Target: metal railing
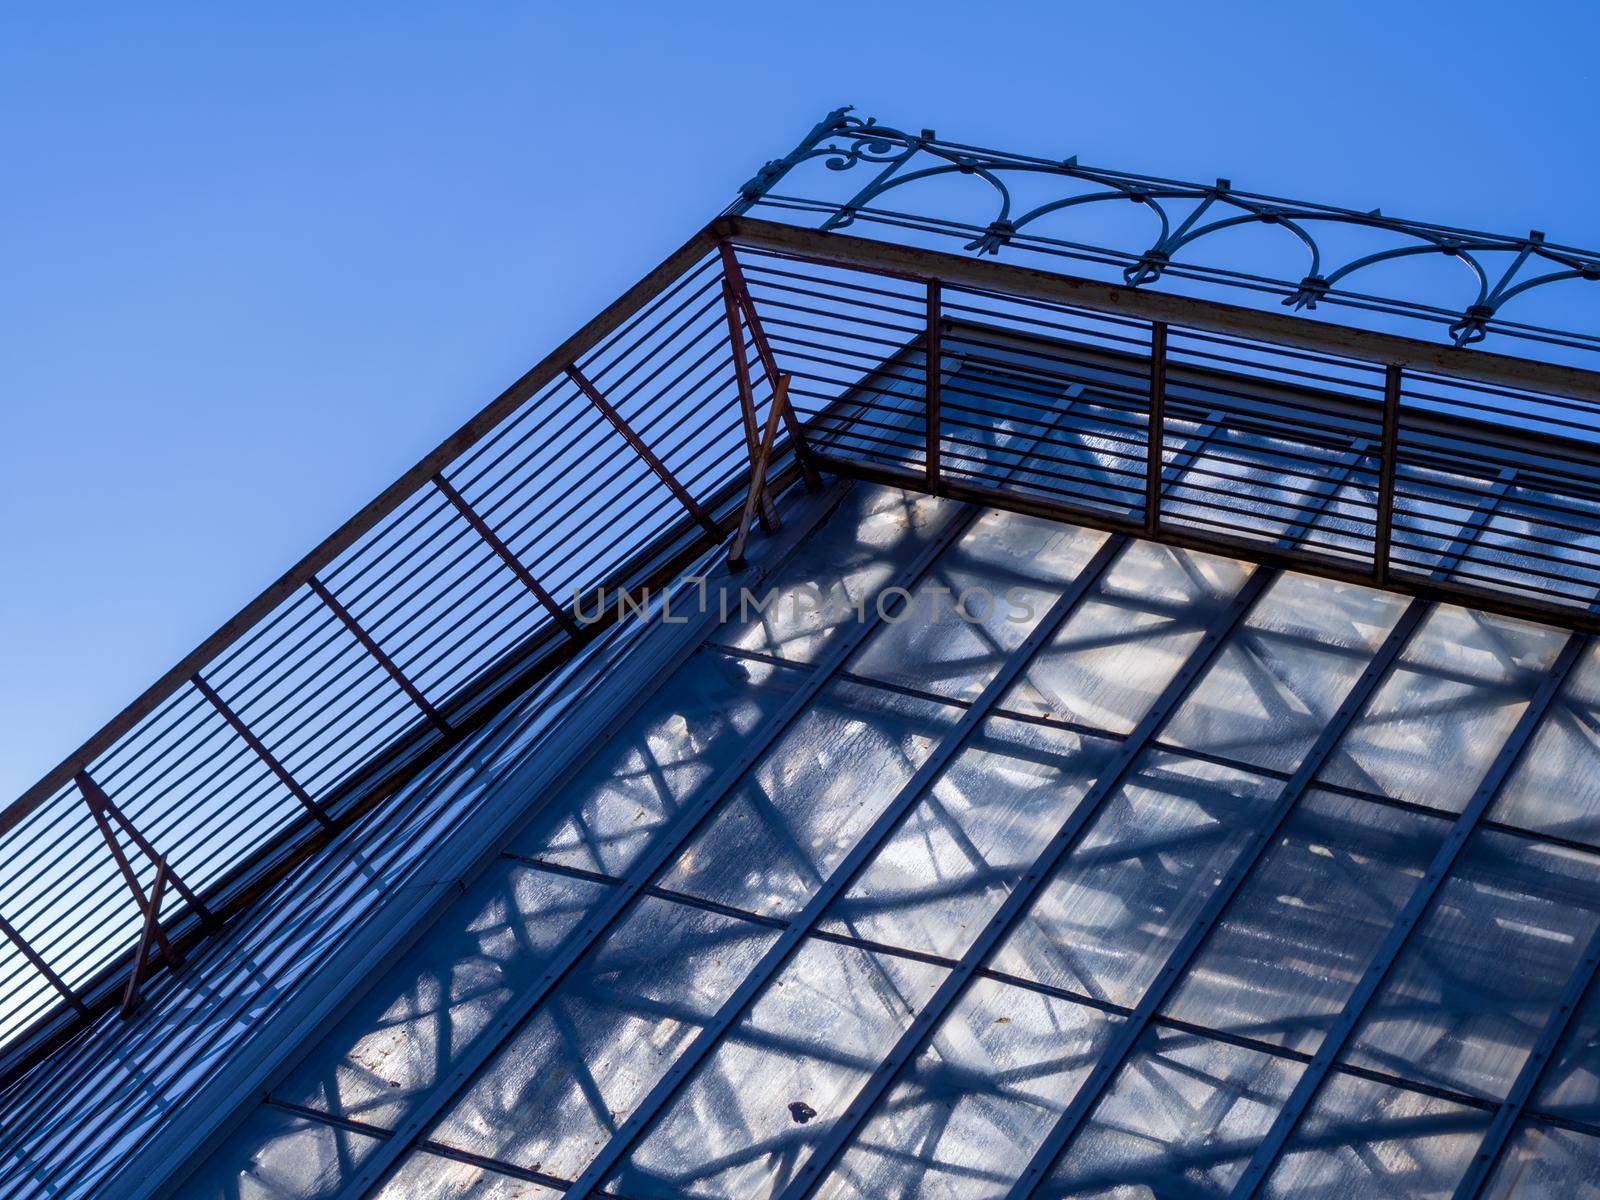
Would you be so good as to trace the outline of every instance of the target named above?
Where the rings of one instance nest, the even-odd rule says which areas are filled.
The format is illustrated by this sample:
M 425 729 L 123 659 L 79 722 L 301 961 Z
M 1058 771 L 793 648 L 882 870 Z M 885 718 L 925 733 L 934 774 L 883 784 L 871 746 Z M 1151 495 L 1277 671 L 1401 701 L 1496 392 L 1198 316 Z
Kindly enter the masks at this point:
M 715 221 L 375 500 L 0 816 L 0 1038 L 12 1073 L 84 1019 L 119 1003 L 132 1012 L 155 960 L 167 964 L 493 712 L 498 701 L 565 661 L 598 631 L 578 621 L 573 598 L 594 588 L 666 579 L 694 557 L 729 540 L 736 560 L 754 519 L 771 525 L 777 484 L 823 469 L 1589 630 L 1600 628 L 1585 599 L 1600 585 L 1600 378 L 1588 372 L 734 216 Z
M 181 967 L 186 944 L 220 927 L 231 913 L 493 712 L 497 699 L 557 667 L 606 626 L 578 619 L 578 598 L 596 589 L 662 581 L 711 547 L 747 529 L 754 503 L 744 504 L 753 462 L 780 478 L 795 471 L 792 435 L 776 446 L 771 361 L 752 335 L 748 302 L 708 235 L 702 233 L 411 471 L 0 816 L 0 1040 L 13 1071 L 80 1021 L 118 1002 L 131 1014 L 153 966 Z
M 1156 297 L 994 264 L 738 218 L 724 227 L 737 244 L 758 313 L 819 463 L 843 474 L 1063 519 L 1576 628 L 1600 629 L 1590 603 L 1600 583 L 1600 375 L 1376 334 L 1356 334 L 1178 297 Z

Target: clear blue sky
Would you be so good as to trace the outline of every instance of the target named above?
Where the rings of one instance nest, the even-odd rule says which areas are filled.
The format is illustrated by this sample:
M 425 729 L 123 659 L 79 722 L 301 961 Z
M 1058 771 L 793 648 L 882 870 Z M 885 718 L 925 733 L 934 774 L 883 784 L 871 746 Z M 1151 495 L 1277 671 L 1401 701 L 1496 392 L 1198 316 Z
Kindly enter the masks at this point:
M 1231 177 L 1236 186 L 1510 232 L 1537 226 L 1559 241 L 1600 245 L 1596 9 L 1580 4 L 1389 3 L 1344 4 L 1113 3 L 705 5 L 690 4 L 7 5 L 0 20 L 0 447 L 0 802 L 22 790 L 293 561 L 722 206 L 736 186 L 838 104 L 945 136 L 1182 178 Z

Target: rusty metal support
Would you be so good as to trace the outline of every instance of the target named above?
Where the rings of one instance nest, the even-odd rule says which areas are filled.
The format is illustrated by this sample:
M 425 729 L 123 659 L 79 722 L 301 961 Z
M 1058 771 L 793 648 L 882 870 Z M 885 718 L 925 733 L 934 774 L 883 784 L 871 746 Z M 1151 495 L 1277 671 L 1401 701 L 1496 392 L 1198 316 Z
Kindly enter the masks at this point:
M 0 916 L 0 931 L 17 949 L 25 958 L 68 1003 L 81 1016 L 87 1017 L 89 1013 L 87 1006 L 10 922 Z
M 196 672 L 191 678 L 192 684 L 297 800 L 325 828 L 332 828 L 333 822 L 321 805 L 316 802 L 276 757 L 200 674 Z
M 1151 344 L 1146 455 L 1146 485 L 1144 531 L 1147 536 L 1155 536 L 1160 528 L 1160 500 L 1162 491 L 1168 328 L 1165 322 L 1154 322 L 1151 326 Z
M 205 927 L 212 930 L 220 928 L 221 923 L 193 890 L 186 885 L 166 860 L 133 825 L 128 818 L 86 771 L 79 771 L 75 776 L 75 783 L 113 855 L 125 880 L 143 908 L 144 894 L 130 863 L 110 826 L 113 820 L 148 860 L 159 869 L 166 869 L 171 884 L 194 910 Z M 158 932 L 157 936 L 165 948 L 165 940 Z
M 942 452 L 941 440 L 942 404 L 942 290 L 938 280 L 930 280 L 927 285 L 925 350 L 925 473 L 927 490 L 936 496 L 941 488 Z
M 740 319 L 738 307 L 728 280 L 724 277 L 721 288 L 730 342 L 730 348 L 735 374 L 748 457 L 754 470 L 761 439 L 756 411 L 755 398 L 745 351 L 744 327 Z M 763 479 L 761 502 L 757 511 L 764 532 L 770 534 L 778 528 L 778 519 L 768 490 Z
M 133 968 L 126 985 L 120 1010 L 121 1017 L 126 1020 L 136 1012 L 142 1000 L 141 986 L 148 967 L 151 942 L 159 938 L 163 954 L 174 971 L 181 965 L 181 960 L 175 959 L 160 929 L 160 911 L 168 876 L 167 866 L 163 862 L 158 867 L 147 906 L 144 910 L 145 918 L 135 952 Z
M 453 732 L 444 717 L 343 605 L 317 577 L 313 576 L 308 581 L 308 586 L 341 622 L 437 729 L 447 735 Z
M 432 477 L 432 484 L 455 508 L 479 536 L 533 595 L 540 604 L 569 635 L 576 636 L 579 631 L 575 620 L 537 580 L 487 522 L 466 500 L 440 471 Z
M 1385 367 L 1385 376 L 1379 470 L 1379 484 L 1376 502 L 1373 573 L 1373 581 L 1380 585 L 1387 582 L 1390 566 L 1393 512 L 1396 482 L 1401 382 L 1401 368 L 1391 363 Z
M 723 535 L 717 524 L 630 426 L 621 415 L 575 364 L 568 364 L 565 369 L 568 376 L 696 521 L 719 543 Z
M 177 972 L 185 961 L 161 927 L 160 908 L 169 881 L 192 907 L 205 927 L 215 929 L 221 925 L 195 893 L 184 884 L 167 862 L 136 829 L 99 785 L 83 770 L 75 776 L 76 784 L 143 918 L 140 936 L 135 949 L 133 967 L 124 992 L 121 1011 L 125 1019 L 138 1008 L 140 988 L 147 971 L 152 943 L 156 946 L 170 969 Z M 111 824 L 113 820 L 157 869 L 151 891 L 147 896 Z
M 729 568 L 737 570 L 744 566 L 744 549 L 752 517 L 758 507 L 782 411 L 787 408 L 789 376 L 778 376 L 774 383 L 772 403 L 756 458 L 752 466 L 748 491 L 728 558 Z
M 724 278 L 742 311 L 768 381 L 776 381 L 780 374 L 773 352 L 758 317 L 741 267 L 730 244 L 719 241 L 718 252 L 724 269 Z M 813 453 L 799 421 L 790 409 L 783 418 L 808 492 L 815 491 L 822 485 Z

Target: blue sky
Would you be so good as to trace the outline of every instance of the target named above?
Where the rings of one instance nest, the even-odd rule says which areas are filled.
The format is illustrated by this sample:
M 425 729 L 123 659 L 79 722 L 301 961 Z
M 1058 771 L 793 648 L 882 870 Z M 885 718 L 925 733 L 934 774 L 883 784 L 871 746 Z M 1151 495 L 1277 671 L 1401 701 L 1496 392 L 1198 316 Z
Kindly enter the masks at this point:
M 844 102 L 892 123 L 958 138 L 1182 178 L 1230 177 L 1236 186 L 1508 232 L 1541 227 L 1553 240 L 1598 245 L 1595 10 L 1586 5 L 1390 4 L 628 5 L 11 5 L 0 14 L 0 447 L 0 800 L 19 792 L 467 416 L 712 216 L 763 160 L 780 155 L 824 112 Z

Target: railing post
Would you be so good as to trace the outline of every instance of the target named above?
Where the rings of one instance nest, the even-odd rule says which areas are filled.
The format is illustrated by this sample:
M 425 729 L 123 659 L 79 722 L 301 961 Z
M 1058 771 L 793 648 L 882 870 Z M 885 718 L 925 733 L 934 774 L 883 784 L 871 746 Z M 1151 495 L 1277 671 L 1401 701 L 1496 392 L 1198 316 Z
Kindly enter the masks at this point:
M 772 350 L 755 310 L 745 277 L 731 246 L 725 242 L 719 242 L 718 251 L 723 267 L 725 281 L 732 290 L 742 312 L 769 383 L 776 380 L 780 373 Z M 784 415 L 785 427 L 808 491 L 816 491 L 822 484 L 808 442 L 798 418 L 790 407 Z
M 1167 325 L 1163 322 L 1153 322 L 1151 328 L 1151 341 L 1146 456 L 1145 534 L 1154 537 L 1160 528 L 1160 500 L 1162 488 L 1167 360 Z
M 926 314 L 925 369 L 925 475 L 928 492 L 938 494 L 942 481 L 941 413 L 942 409 L 942 295 L 940 282 L 934 278 L 927 285 Z
M 695 520 L 717 542 L 722 541 L 722 532 L 715 522 L 594 385 L 575 364 L 568 364 L 565 370 L 568 376 Z
M 1381 585 L 1387 581 L 1390 567 L 1393 510 L 1395 494 L 1401 384 L 1401 368 L 1395 364 L 1389 364 L 1385 370 L 1379 481 L 1376 505 L 1373 572 L 1374 582 Z
M 296 799 L 325 828 L 332 828 L 333 822 L 324 809 L 307 792 L 276 757 L 200 674 L 196 672 L 191 678 L 191 683 Z
M 440 471 L 431 478 L 434 486 L 468 523 L 478 535 L 531 593 L 540 604 L 567 633 L 575 636 L 579 631 L 575 621 L 537 580 L 486 521 L 466 500 Z
M 441 733 L 448 735 L 453 731 L 444 717 L 354 617 L 317 576 L 313 575 L 308 581 L 308 586 L 334 615 Z

